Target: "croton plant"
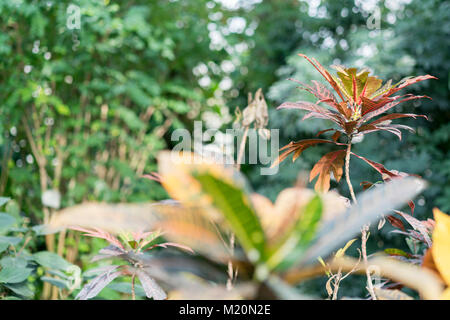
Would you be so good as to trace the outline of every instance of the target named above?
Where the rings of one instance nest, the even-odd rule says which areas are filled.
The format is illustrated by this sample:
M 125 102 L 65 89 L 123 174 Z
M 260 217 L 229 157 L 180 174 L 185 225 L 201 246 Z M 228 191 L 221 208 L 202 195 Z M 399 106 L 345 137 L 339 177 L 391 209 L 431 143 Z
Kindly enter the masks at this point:
M 382 115 L 402 102 L 429 97 L 409 94 L 401 95 L 393 95 L 402 89 L 412 84 L 429 79 L 438 79 L 430 75 L 405 78 L 394 84 L 389 80 L 383 84 L 383 80 L 375 76 L 371 76 L 368 69 L 347 68 L 342 66 L 331 66 L 337 71 L 337 75 L 333 75 L 328 71 L 314 58 L 310 58 L 303 54 L 298 54 L 310 62 L 331 86 L 333 90 L 329 90 L 324 84 L 313 80 L 311 86 L 294 80 L 300 84 L 300 88 L 310 92 L 319 100 L 315 103 L 302 101 L 298 102 L 286 102 L 280 105 L 277 109 L 297 109 L 309 111 L 302 119 L 313 118 L 327 119 L 336 124 L 336 128 L 331 128 L 319 131 L 317 137 L 327 132 L 334 132 L 330 140 L 324 139 L 308 139 L 292 142 L 280 149 L 284 151 L 278 158 L 274 165 L 283 161 L 292 153 L 294 162 L 306 148 L 319 144 L 326 143 L 347 147 L 342 149 L 325 154 L 315 165 L 310 173 L 310 181 L 320 175 L 315 185 L 316 190 L 326 192 L 330 186 L 330 175 L 331 171 L 338 183 L 343 174 L 344 159 L 351 154 L 365 161 L 382 175 L 384 181 L 403 175 L 405 175 L 394 170 L 387 170 L 383 165 L 357 155 L 350 151 L 352 140 L 356 136 L 378 131 L 386 131 L 394 134 L 400 138 L 402 129 L 413 131 L 413 128 L 404 125 L 390 123 L 395 119 L 409 117 L 414 118 L 421 117 L 428 118 L 424 115 L 405 113 L 395 113 Z M 338 142 L 341 136 L 347 137 L 345 143 Z

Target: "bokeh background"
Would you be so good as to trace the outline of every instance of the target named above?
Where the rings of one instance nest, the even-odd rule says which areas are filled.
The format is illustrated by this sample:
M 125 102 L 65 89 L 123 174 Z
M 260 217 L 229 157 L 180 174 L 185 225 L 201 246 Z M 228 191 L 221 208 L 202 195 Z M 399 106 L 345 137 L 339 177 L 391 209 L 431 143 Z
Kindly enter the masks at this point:
M 41 196 L 45 190 L 58 190 L 61 195 L 61 206 L 65 207 L 89 200 L 114 202 L 125 201 L 130 202 L 166 199 L 167 195 L 157 183 L 143 178 L 143 174 L 156 170 L 155 157 L 159 150 L 174 147 L 170 137 L 174 129 L 182 128 L 192 130 L 193 120 L 203 120 L 206 127 L 224 130 L 232 126 L 235 107 L 246 107 L 248 93 L 262 88 L 269 106 L 269 127 L 280 129 L 281 146 L 290 141 L 313 137 L 318 130 L 328 128 L 324 121 L 300 121 L 303 112 L 274 110 L 281 102 L 311 99 L 306 92 L 298 90 L 287 78 L 293 77 L 301 81 L 321 80 L 316 70 L 296 53 L 304 53 L 315 58 L 327 67 L 333 64 L 371 68 L 380 78 L 398 81 L 404 77 L 430 74 L 439 78 L 408 87 L 411 93 L 429 95 L 433 101 L 418 101 L 397 107 L 397 111 L 427 114 L 430 120 L 400 120 L 418 129 L 416 133 L 405 133 L 402 142 L 390 133 L 377 133 L 366 135 L 355 151 L 392 169 L 420 175 L 429 181 L 429 187 L 417 201 L 415 215 L 421 218 L 431 217 L 431 208 L 438 207 L 445 212 L 450 212 L 450 120 L 449 96 L 450 2 L 439 0 L 340 0 L 264 0 L 139 0 L 129 1 L 99 0 L 0 0 L 0 195 L 13 198 L 4 209 L 33 225 L 41 224 L 49 213 L 42 205 Z M 258 166 L 244 165 L 242 169 L 256 191 L 274 199 L 279 191 L 294 184 L 298 173 L 309 170 L 329 146 L 318 146 L 307 151 L 294 163 L 285 160 L 276 176 L 260 176 Z M 72 234 L 66 240 L 63 255 L 85 267 L 91 253 L 103 245 L 96 240 L 86 241 Z M 405 246 L 404 238 L 389 232 L 393 229 L 385 226 L 380 233 L 373 229 L 368 251 Z M 359 182 L 381 180 L 365 163 L 353 159 L 351 178 L 359 192 Z M 364 294 L 364 278 L 355 276 L 341 285 L 345 295 Z M 303 283 L 304 288 L 326 296 L 324 285 L 326 278 Z M 35 251 L 46 247 L 45 240 L 33 241 Z M 349 195 L 345 185 L 331 184 L 344 195 Z M 75 19 L 79 9 L 80 20 Z

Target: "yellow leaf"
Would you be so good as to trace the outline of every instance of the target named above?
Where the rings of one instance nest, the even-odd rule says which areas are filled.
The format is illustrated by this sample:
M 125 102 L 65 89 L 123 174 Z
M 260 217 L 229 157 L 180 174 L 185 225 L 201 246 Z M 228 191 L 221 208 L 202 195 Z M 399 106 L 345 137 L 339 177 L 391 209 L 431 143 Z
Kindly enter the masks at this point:
M 336 254 L 335 255 L 336 258 L 339 258 L 343 256 L 348 248 L 358 239 L 353 239 L 349 241 L 348 241 L 344 247 L 338 250 Z
M 440 296 L 440 300 L 450 300 L 450 288 L 447 288 L 443 293 L 441 297 Z
M 436 266 L 447 285 L 450 286 L 450 216 L 444 213 L 435 207 L 433 210 L 434 216 L 436 223 L 432 236 L 433 240 L 432 253 Z M 446 289 L 447 295 L 449 295 L 448 290 L 450 289 Z

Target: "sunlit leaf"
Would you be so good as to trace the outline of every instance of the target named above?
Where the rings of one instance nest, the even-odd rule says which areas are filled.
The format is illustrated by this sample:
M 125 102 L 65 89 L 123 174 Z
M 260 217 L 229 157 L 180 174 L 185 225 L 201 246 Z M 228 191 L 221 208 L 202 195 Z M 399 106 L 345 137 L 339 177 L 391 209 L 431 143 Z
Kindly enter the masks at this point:
M 433 241 L 432 252 L 434 262 L 442 277 L 448 286 L 450 286 L 450 216 L 444 213 L 438 209 L 434 207 L 433 212 L 436 223 L 433 233 L 432 237 Z

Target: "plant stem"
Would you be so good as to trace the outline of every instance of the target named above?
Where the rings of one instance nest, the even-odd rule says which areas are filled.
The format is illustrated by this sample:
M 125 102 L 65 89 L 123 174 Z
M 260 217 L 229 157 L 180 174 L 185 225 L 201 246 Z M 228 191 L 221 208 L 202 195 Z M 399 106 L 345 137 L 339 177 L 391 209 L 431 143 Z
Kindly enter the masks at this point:
M 334 287 L 332 300 L 337 300 L 337 296 L 341 279 L 342 279 L 342 268 L 339 268 L 335 282 Z
M 366 267 L 366 274 L 368 286 L 367 288 L 373 300 L 377 300 L 374 290 L 370 272 L 369 268 L 367 268 L 368 263 L 367 252 L 367 246 L 366 246 L 368 238 L 367 232 L 369 229 L 369 225 L 365 225 L 361 230 L 361 248 L 363 260 Z M 353 187 L 350 180 L 350 166 L 349 168 L 351 149 L 352 137 L 350 136 L 348 141 L 345 160 L 345 170 L 346 180 L 353 202 L 353 204 L 357 204 L 357 202 Z
M 236 163 L 236 169 L 239 170 L 240 170 L 240 166 L 241 162 L 245 149 L 246 142 L 249 128 L 249 126 L 246 126 L 244 132 L 243 137 L 240 144 L 239 151 Z
M 357 204 L 357 202 L 353 187 L 351 183 L 350 178 L 349 171 L 350 173 L 349 165 L 350 161 L 351 147 L 352 138 L 350 136 L 348 143 L 346 152 L 345 163 L 345 170 L 346 180 L 352 199 L 354 204 Z
M 244 132 L 242 139 L 240 143 L 238 156 L 236 162 L 235 167 L 239 172 L 240 170 L 240 166 L 243 155 L 244 154 L 247 137 L 248 136 L 249 126 L 246 126 Z M 228 262 L 228 276 L 227 283 L 226 288 L 227 286 L 227 290 L 232 290 L 233 286 L 233 283 L 235 272 L 233 269 L 233 266 L 231 258 Z M 232 256 L 234 255 L 235 240 L 235 236 L 234 233 L 231 233 L 229 243 L 231 257 Z
M 133 272 L 132 279 L 132 283 L 131 290 L 132 296 L 132 300 L 136 300 L 135 289 L 135 276 L 136 276 Z

